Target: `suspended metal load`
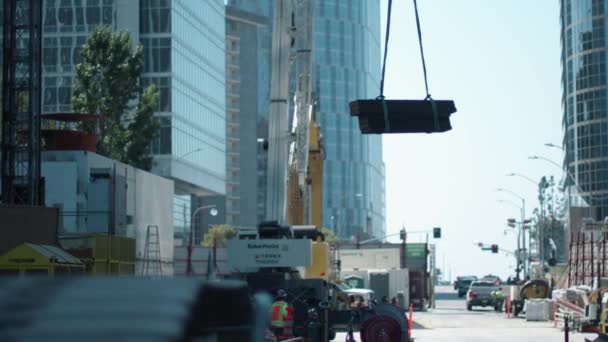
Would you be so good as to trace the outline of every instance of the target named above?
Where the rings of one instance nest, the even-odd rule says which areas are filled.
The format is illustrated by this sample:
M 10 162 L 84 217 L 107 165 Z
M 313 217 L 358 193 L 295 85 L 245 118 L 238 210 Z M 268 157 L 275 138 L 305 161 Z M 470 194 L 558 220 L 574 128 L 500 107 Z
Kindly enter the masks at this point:
M 451 130 L 450 115 L 457 111 L 453 100 L 434 100 L 430 94 L 422 40 L 422 35 L 417 3 L 418 1 L 414 0 L 414 5 L 419 45 L 426 93 L 426 97 L 422 100 L 386 100 L 384 93 L 384 87 L 389 43 L 392 0 L 388 0 L 388 8 L 384 47 L 384 52 L 380 85 L 380 95 L 375 99 L 357 100 L 350 102 L 351 115 L 358 117 L 361 134 L 410 133 L 439 133 Z
M 448 131 L 452 129 L 450 122 L 450 115 L 457 111 L 453 100 L 396 100 L 370 99 L 368 100 L 357 100 L 350 102 L 350 107 L 351 115 L 358 118 L 361 133 L 366 134 L 407 133 L 439 133 Z

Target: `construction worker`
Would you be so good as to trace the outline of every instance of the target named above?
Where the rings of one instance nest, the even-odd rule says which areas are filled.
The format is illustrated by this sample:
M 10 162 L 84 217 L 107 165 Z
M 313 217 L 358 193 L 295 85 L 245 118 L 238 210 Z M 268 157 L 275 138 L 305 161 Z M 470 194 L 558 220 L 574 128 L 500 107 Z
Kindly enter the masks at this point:
M 495 290 L 494 289 L 491 294 L 495 302 L 495 311 L 500 312 L 502 312 L 502 308 L 504 301 L 504 294 L 500 288 Z
M 277 293 L 276 299 L 271 308 L 271 330 L 276 337 L 281 340 L 293 337 L 293 320 L 294 308 L 287 301 L 287 291 L 280 289 Z

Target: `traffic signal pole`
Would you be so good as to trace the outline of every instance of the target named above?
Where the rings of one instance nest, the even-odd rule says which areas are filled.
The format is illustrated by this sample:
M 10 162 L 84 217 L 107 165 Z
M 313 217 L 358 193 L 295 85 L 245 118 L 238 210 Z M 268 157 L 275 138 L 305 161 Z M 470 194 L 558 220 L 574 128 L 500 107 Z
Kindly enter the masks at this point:
M 521 249 L 518 248 L 518 253 L 522 254 L 521 252 L 523 248 L 523 275 L 524 279 L 527 279 L 528 271 L 528 260 L 527 253 L 525 252 L 529 252 L 531 251 L 526 251 L 526 247 L 525 228 L 524 230 L 525 222 L 525 199 L 522 198 L 522 208 L 521 213 L 520 230 L 522 242 Z M 518 240 L 518 244 L 519 246 L 519 242 Z

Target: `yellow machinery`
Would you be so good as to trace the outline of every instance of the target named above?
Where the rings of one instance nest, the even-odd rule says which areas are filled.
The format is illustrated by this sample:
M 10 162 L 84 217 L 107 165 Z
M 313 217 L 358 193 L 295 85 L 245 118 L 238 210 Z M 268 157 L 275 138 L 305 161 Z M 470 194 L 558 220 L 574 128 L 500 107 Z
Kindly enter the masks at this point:
M 61 247 L 84 262 L 88 273 L 97 274 L 135 274 L 135 239 L 131 238 L 98 233 L 90 234 L 73 234 L 60 236 L 59 240 Z
M 306 185 L 310 189 L 304 189 L 299 185 L 298 178 L 298 174 L 294 164 L 290 164 L 288 178 L 287 217 L 289 225 L 304 225 L 307 223 L 306 214 L 307 200 L 306 191 L 309 195 L 310 221 L 320 233 L 322 226 L 322 195 L 323 161 L 322 138 L 320 128 L 316 121 L 313 113 L 311 120 L 309 133 L 308 156 L 308 163 L 306 181 Z M 311 266 L 305 268 L 305 272 L 304 277 L 308 279 L 315 278 L 329 279 L 330 267 L 330 251 L 329 244 L 318 239 L 312 243 L 312 262 Z
M 61 275 L 82 274 L 85 270 L 85 266 L 82 261 L 59 248 L 55 246 L 24 243 L 9 251 L 0 257 L 0 274 L 5 275 Z
M 292 163 L 289 168 L 288 187 L 288 201 L 287 205 L 288 223 L 291 225 L 305 225 L 307 220 L 305 219 L 306 211 L 306 191 L 310 191 L 310 222 L 320 231 L 322 224 L 322 201 L 323 197 L 322 192 L 323 164 L 322 139 L 320 129 L 313 115 L 311 121 L 309 135 L 308 166 L 307 170 L 306 185 L 310 186 L 310 190 L 302 189 L 298 183 L 298 175 L 295 165 Z

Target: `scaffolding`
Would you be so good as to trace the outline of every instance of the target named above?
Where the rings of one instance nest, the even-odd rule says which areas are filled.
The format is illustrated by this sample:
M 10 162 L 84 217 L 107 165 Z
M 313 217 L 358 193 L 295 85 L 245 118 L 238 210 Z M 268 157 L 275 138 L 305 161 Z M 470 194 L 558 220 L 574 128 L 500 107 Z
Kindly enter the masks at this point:
M 606 267 L 607 255 L 606 250 L 608 242 L 608 232 L 604 231 L 591 231 L 587 232 L 581 232 L 571 233 L 569 249 L 568 272 L 568 286 L 583 285 L 593 286 L 594 280 L 607 276 L 607 271 Z
M 3 0 L 3 48 L 2 107 L 2 161 L 1 168 L 2 190 L 1 202 L 9 204 L 41 205 L 44 199 L 40 175 L 40 155 L 41 143 L 40 139 L 41 81 L 41 12 L 42 0 Z

